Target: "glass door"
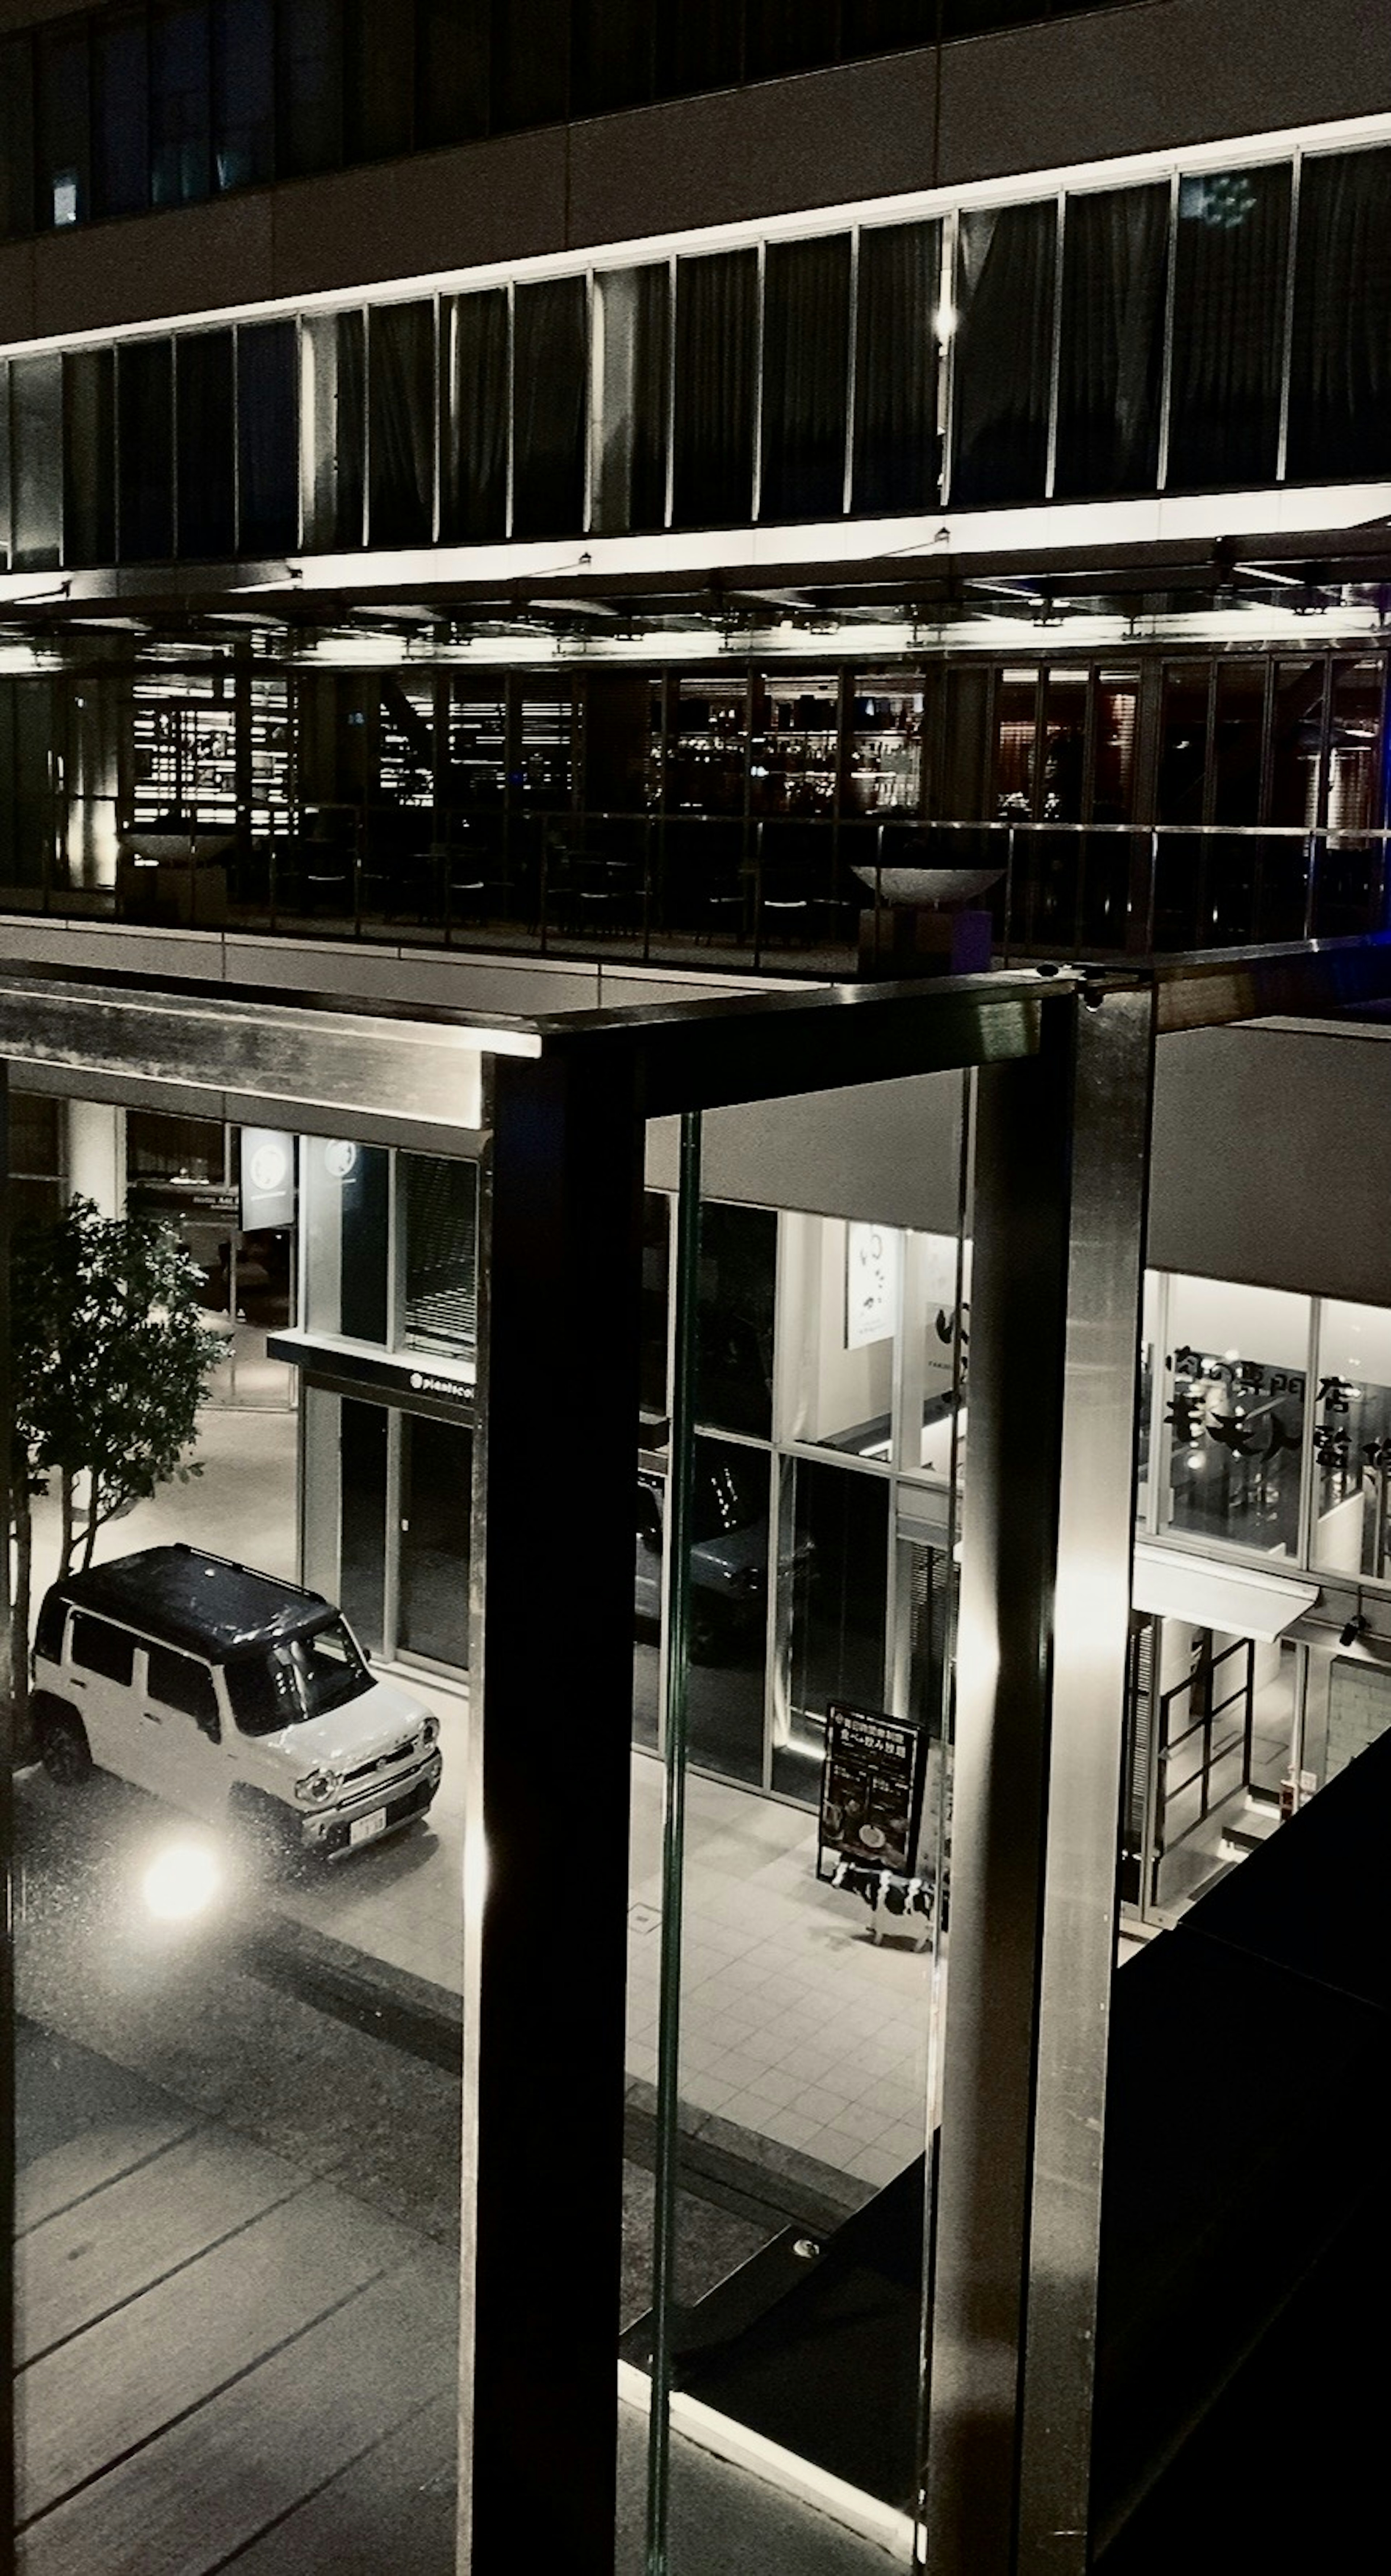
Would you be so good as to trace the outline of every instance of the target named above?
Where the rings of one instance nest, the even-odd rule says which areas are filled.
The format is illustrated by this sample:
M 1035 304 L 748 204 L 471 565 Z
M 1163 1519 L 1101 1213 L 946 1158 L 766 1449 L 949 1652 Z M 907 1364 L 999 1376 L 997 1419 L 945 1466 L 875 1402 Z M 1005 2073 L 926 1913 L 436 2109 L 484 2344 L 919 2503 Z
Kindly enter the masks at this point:
M 468 1614 L 470 1559 L 471 1429 L 452 1422 L 403 1412 L 400 1416 L 400 1492 L 396 1651 L 460 1669 L 467 1668 L 469 1656 Z

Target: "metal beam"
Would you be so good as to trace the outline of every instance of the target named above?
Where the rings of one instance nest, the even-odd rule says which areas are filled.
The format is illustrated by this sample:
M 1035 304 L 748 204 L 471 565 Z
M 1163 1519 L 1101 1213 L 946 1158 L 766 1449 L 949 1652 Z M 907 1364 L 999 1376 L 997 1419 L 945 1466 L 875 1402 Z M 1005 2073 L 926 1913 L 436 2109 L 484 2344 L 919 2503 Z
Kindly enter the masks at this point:
M 1048 1017 L 1039 1058 L 981 1074 L 976 1159 L 970 1391 L 958 1660 L 950 1925 L 926 2471 L 928 2563 L 938 2576 L 1085 2570 L 1104 2091 L 1116 1919 L 1116 1850 L 1133 1508 L 1135 1394 L 1153 1048 L 1153 993 L 1098 994 Z

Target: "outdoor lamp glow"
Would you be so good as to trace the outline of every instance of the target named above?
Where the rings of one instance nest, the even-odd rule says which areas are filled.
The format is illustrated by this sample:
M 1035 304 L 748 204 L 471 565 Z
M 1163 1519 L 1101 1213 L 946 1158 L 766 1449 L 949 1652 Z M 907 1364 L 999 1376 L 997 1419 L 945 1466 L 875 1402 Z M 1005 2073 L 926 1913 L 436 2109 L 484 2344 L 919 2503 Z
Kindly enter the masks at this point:
M 178 1843 L 167 1846 L 146 1870 L 142 1886 L 147 1909 L 158 1921 L 188 1921 L 207 1910 L 221 1886 L 221 1873 L 211 1851 L 197 1843 Z

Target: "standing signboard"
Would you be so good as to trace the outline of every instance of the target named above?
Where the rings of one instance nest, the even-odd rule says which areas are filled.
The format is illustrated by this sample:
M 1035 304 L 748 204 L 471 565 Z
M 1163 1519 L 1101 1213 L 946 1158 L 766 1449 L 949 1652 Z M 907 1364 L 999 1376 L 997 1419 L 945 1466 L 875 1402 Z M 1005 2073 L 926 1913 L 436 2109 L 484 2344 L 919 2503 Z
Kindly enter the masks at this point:
M 887 1877 L 915 1876 L 927 1748 L 926 1732 L 919 1724 L 835 1701 L 828 1706 L 820 1804 L 817 1876 L 830 1880 L 852 1863 Z

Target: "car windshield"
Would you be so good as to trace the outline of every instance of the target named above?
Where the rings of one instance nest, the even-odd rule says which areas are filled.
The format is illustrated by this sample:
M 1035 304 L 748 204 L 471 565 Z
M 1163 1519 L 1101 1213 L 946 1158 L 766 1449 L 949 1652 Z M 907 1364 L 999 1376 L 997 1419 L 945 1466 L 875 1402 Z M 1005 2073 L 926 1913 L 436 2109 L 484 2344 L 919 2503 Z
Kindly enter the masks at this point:
M 263 1736 L 318 1717 L 371 1689 L 372 1674 L 344 1622 L 336 1620 L 310 1634 L 281 1642 L 261 1654 L 233 1660 L 226 1668 L 229 1695 L 238 1727 L 246 1735 Z

